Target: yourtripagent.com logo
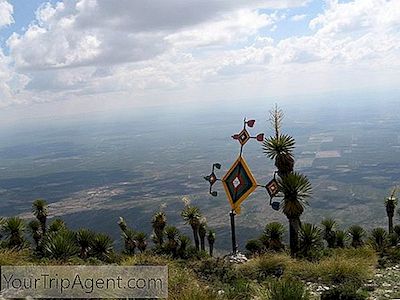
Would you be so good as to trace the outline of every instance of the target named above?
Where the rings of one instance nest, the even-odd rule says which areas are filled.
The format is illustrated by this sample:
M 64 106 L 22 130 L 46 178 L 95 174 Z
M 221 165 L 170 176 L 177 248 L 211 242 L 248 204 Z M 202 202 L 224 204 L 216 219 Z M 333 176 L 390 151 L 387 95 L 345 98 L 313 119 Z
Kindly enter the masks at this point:
M 26 297 L 41 298 L 167 298 L 168 292 L 168 270 L 166 266 L 52 266 L 2 266 L 1 270 L 0 293 L 3 298 L 22 298 Z

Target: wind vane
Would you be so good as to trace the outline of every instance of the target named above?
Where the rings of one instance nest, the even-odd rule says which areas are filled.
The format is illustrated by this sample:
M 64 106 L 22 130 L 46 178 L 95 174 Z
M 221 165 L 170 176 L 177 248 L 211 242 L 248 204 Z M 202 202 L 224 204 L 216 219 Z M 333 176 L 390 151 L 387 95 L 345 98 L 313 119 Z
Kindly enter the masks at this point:
M 232 138 L 238 141 L 240 145 L 240 150 L 239 155 L 222 179 L 218 178 L 215 173 L 215 169 L 221 169 L 221 164 L 217 163 L 213 163 L 211 174 L 203 178 L 210 183 L 209 193 L 214 197 L 218 195 L 217 191 L 213 191 L 213 186 L 217 181 L 221 181 L 232 209 L 230 213 L 232 237 L 232 245 L 233 255 L 237 252 L 236 238 L 235 233 L 235 224 L 234 219 L 235 215 L 240 213 L 240 206 L 243 201 L 247 199 L 250 194 L 258 187 L 265 187 L 270 197 L 270 204 L 274 210 L 279 209 L 279 202 L 275 202 L 271 203 L 273 197 L 277 195 L 278 191 L 278 184 L 275 178 L 265 185 L 264 186 L 258 185 L 243 155 L 243 149 L 245 145 L 250 139 L 254 139 L 261 143 L 264 139 L 264 134 L 260 133 L 255 136 L 251 136 L 246 127 L 252 128 L 255 124 L 255 120 L 248 120 L 244 119 L 243 129 L 237 134 L 232 135 Z

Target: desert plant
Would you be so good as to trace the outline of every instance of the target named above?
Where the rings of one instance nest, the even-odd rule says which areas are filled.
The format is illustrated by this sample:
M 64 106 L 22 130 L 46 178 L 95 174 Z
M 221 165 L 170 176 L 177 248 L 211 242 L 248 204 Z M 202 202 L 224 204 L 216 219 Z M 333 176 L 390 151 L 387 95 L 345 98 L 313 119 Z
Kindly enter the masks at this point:
M 74 256 L 78 255 L 79 251 L 79 247 L 76 243 L 76 237 L 74 233 L 68 230 L 61 230 L 56 234 L 52 234 L 47 236 L 44 240 L 43 250 L 45 256 L 53 259 L 62 260 L 66 260 Z
M 326 218 L 320 223 L 322 224 L 324 228 L 323 237 L 325 241 L 326 241 L 329 248 L 334 248 L 336 245 L 336 228 L 337 224 L 335 220 L 331 218 Z
M 303 256 L 309 258 L 315 257 L 318 250 L 322 249 L 322 233 L 321 229 L 314 225 L 309 223 L 306 223 L 301 225 L 299 233 L 299 253 Z
M 351 244 L 352 247 L 356 248 L 362 246 L 364 243 L 363 238 L 364 240 L 365 235 L 365 231 L 361 226 L 357 225 L 352 225 L 348 230 L 348 232 L 352 239 Z
M 367 296 L 363 293 L 362 292 L 358 292 L 358 288 L 355 286 L 350 284 L 346 284 L 344 285 L 340 285 L 336 287 L 334 287 L 321 293 L 321 300 L 363 300 L 367 299 Z
M 216 234 L 214 230 L 211 229 L 208 231 L 207 238 L 209 246 L 209 254 L 212 258 L 213 255 L 213 252 L 215 240 L 216 238 Z
M 177 254 L 178 247 L 179 245 L 178 238 L 180 235 L 180 233 L 178 229 L 174 226 L 166 226 L 165 230 L 165 234 L 167 238 L 166 244 L 165 246 L 166 250 L 174 256 L 178 255 Z
M 395 196 L 396 192 L 396 188 L 394 188 L 390 196 L 386 198 L 384 203 L 385 205 L 386 211 L 388 218 L 388 230 L 389 234 L 393 233 L 393 219 L 395 211 L 398 201 L 396 197 Z
M 62 219 L 58 218 L 57 218 L 53 220 L 52 221 L 49 225 L 48 232 L 52 234 L 56 233 L 62 230 L 66 229 L 66 225 L 64 221 Z
M 374 228 L 371 232 L 371 234 L 369 240 L 369 241 L 373 247 L 376 251 L 382 251 L 386 248 L 388 240 L 387 242 L 387 239 L 388 235 L 384 228 Z
M 290 247 L 292 256 L 295 256 L 298 251 L 298 238 L 300 226 L 300 217 L 304 210 L 305 205 L 307 204 L 306 199 L 310 197 L 312 192 L 311 184 L 306 176 L 296 172 L 289 174 L 282 178 L 278 179 L 279 189 L 284 195 L 282 202 L 282 210 L 284 214 L 285 214 L 289 221 Z
M 281 223 L 277 222 L 272 222 L 266 225 L 263 234 L 264 237 L 266 242 L 267 240 L 268 248 L 275 251 L 279 251 L 283 249 L 284 247 L 283 243 L 282 242 L 283 234 L 285 233 L 285 229 L 283 225 Z
M 395 225 L 393 229 L 394 234 L 396 234 L 400 239 L 400 225 Z
M 31 220 L 28 224 L 28 229 L 31 234 L 33 240 L 35 244 L 35 248 L 37 252 L 38 251 L 40 247 L 40 242 L 42 238 L 41 224 L 40 223 L 38 220 L 34 219 L 35 220 Z
M 200 242 L 200 246 L 202 251 L 205 251 L 205 241 L 207 230 L 207 226 L 205 221 L 204 218 L 203 218 L 200 223 L 198 232 L 199 234 Z
M 34 201 L 32 205 L 32 211 L 35 216 L 40 223 L 43 236 L 46 234 L 46 226 L 47 218 L 48 214 L 47 203 L 45 200 L 41 199 L 38 199 Z
M 24 247 L 25 241 L 24 237 L 25 225 L 24 221 L 21 218 L 17 217 L 13 217 L 6 219 L 6 220 L 4 224 L 3 230 L 5 234 L 7 247 L 13 249 L 13 248 L 18 249 L 20 249 Z
M 190 246 L 191 242 L 190 238 L 189 238 L 186 236 L 181 234 L 180 236 L 179 234 L 178 241 L 179 247 L 177 250 L 177 255 L 181 258 L 186 258 L 187 256 L 187 248 Z
M 337 230 L 335 233 L 336 247 L 340 248 L 344 248 L 346 245 L 347 237 L 346 232 L 345 232 L 342 230 Z
M 132 255 L 135 254 L 135 250 L 137 246 L 137 242 L 135 238 L 137 232 L 130 228 L 129 228 L 124 218 L 120 217 L 118 222 L 118 226 L 120 227 L 121 232 L 121 236 L 123 240 L 124 244 L 124 250 L 123 252 L 128 255 Z
M 305 286 L 301 281 L 293 279 L 277 279 L 271 281 L 268 285 L 267 300 L 307 300 L 311 298 Z
M 250 252 L 252 254 L 261 254 L 259 253 L 263 252 L 264 246 L 260 239 L 251 239 L 247 241 L 245 246 L 246 250 Z
M 106 234 L 100 233 L 96 233 L 93 239 L 91 247 L 91 251 L 90 253 L 95 257 L 103 261 L 107 261 L 110 260 L 112 252 L 113 252 L 113 241 L 111 237 Z
M 75 237 L 76 239 L 77 245 L 78 245 L 80 249 L 80 253 L 79 255 L 82 259 L 86 259 L 91 249 L 91 247 L 95 235 L 94 232 L 88 229 L 79 229 L 76 233 Z
M 196 249 L 199 251 L 200 250 L 199 235 L 198 233 L 200 224 L 201 216 L 200 210 L 198 207 L 194 206 L 186 205 L 182 212 L 181 213 L 182 218 L 184 219 L 185 223 L 190 225 L 192 229 Z
M 143 253 L 146 250 L 147 246 L 147 235 L 143 232 L 137 232 L 135 236 L 136 244 L 137 242 L 137 247 L 139 250 L 139 251 Z
M 164 237 L 164 232 L 167 222 L 166 216 L 164 212 L 158 212 L 153 216 L 152 221 L 152 225 L 155 237 L 155 241 L 158 246 L 162 246 Z

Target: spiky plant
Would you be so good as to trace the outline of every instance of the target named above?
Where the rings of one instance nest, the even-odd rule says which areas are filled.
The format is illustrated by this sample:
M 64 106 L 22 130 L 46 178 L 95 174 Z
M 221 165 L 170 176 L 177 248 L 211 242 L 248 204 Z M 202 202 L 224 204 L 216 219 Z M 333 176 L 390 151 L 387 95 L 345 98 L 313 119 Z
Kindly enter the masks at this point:
M 393 219 L 395 211 L 396 205 L 397 207 L 398 202 L 397 198 L 395 196 L 396 192 L 396 188 L 394 188 L 391 194 L 388 198 L 385 199 L 385 206 L 388 218 L 388 230 L 389 234 L 392 234 L 393 232 Z
M 295 256 L 298 250 L 298 235 L 301 223 L 300 218 L 301 214 L 304 212 L 304 208 L 307 203 L 307 198 L 311 197 L 312 192 L 312 188 L 311 184 L 306 176 L 296 172 L 289 174 L 278 180 L 279 189 L 284 195 L 282 202 L 282 212 L 285 214 L 289 221 L 289 229 L 290 241 L 291 255 Z
M 216 238 L 216 234 L 214 230 L 211 229 L 208 231 L 207 238 L 209 246 L 209 254 L 212 258 L 213 255 L 213 252 L 215 240 Z
M 166 216 L 164 212 L 158 212 L 153 216 L 152 221 L 152 225 L 155 237 L 155 241 L 158 246 L 162 246 L 164 238 L 164 232 L 167 222 Z
M 38 250 L 39 250 L 40 246 L 40 242 L 42 238 L 41 224 L 40 223 L 38 220 L 34 219 L 35 220 L 31 220 L 28 224 L 28 229 L 31 234 L 33 240 L 35 244 L 35 249 Z
M 191 242 L 190 238 L 184 235 L 179 235 L 178 239 L 179 247 L 177 251 L 178 256 L 181 258 L 186 258 L 187 256 L 187 249 L 189 245 L 190 247 Z
M 88 229 L 79 229 L 76 233 L 76 242 L 80 249 L 80 253 L 79 255 L 82 259 L 86 259 L 91 249 L 91 245 L 92 245 L 95 234 L 94 232 Z
M 364 240 L 363 240 L 366 234 L 364 229 L 361 226 L 357 225 L 352 225 L 348 230 L 348 232 L 352 240 L 351 242 L 351 246 L 355 248 L 362 246 L 364 244 Z
M 264 245 L 266 240 L 267 242 L 268 248 L 274 251 L 278 251 L 283 250 L 284 246 L 282 242 L 283 234 L 285 233 L 285 229 L 283 225 L 281 223 L 277 222 L 272 222 L 268 224 L 265 227 L 263 234 L 265 238 Z
M 103 261 L 109 261 L 111 257 L 111 255 L 113 251 L 113 241 L 111 237 L 106 234 L 102 233 L 96 233 L 93 239 L 93 241 L 91 245 L 91 254 L 95 257 Z
M 299 233 L 299 251 L 303 256 L 308 258 L 312 258 L 318 250 L 322 248 L 322 230 L 315 225 L 308 223 L 306 223 L 301 225 Z
M 400 239 L 400 225 L 395 225 L 393 229 L 394 234 L 396 234 Z
M 337 230 L 335 233 L 336 241 L 336 246 L 334 247 L 342 248 L 346 247 L 347 237 L 348 237 L 345 231 L 341 230 Z
M 387 237 L 388 239 L 388 235 L 384 228 L 374 228 L 371 232 L 371 234 L 369 240 L 370 243 L 376 251 L 383 251 L 386 247 L 388 242 Z
M 337 224 L 335 220 L 331 218 L 326 218 L 320 223 L 322 224 L 324 228 L 323 237 L 325 241 L 326 241 L 329 248 L 334 248 L 336 244 L 336 228 Z
M 135 236 L 136 244 L 137 242 L 137 247 L 142 254 L 146 249 L 147 247 L 147 235 L 143 232 L 137 232 Z
M 9 217 L 5 222 L 3 229 L 7 240 L 6 243 L 8 248 L 15 249 L 20 249 L 24 247 L 25 241 L 24 237 L 25 225 L 24 221 L 21 218 L 17 217 Z
M 121 236 L 124 242 L 124 251 L 122 251 L 126 254 L 131 255 L 135 254 L 135 250 L 137 246 L 137 242 L 135 238 L 136 234 L 136 231 L 128 227 L 127 223 L 123 217 L 120 217 L 118 222 L 118 226 L 120 227 L 121 232 Z
M 32 211 L 35 216 L 40 223 L 41 225 L 41 229 L 44 237 L 46 233 L 46 224 L 48 213 L 47 202 L 43 199 L 38 199 L 34 201 L 32 205 Z
M 50 258 L 60 260 L 66 260 L 70 258 L 79 254 L 79 247 L 76 243 L 76 237 L 74 232 L 64 229 L 55 234 L 48 235 L 44 241 L 43 247 L 44 255 Z
M 190 225 L 192 229 L 196 249 L 199 251 L 200 250 L 199 235 L 199 229 L 201 217 L 201 213 L 199 208 L 195 206 L 186 205 L 181 213 L 182 218 L 184 219 L 185 223 Z
M 57 218 L 53 220 L 52 221 L 49 226 L 48 231 L 51 234 L 56 234 L 58 232 L 67 228 L 65 223 L 62 219 L 58 218 Z
M 265 139 L 263 143 L 263 150 L 266 156 L 270 159 L 275 160 L 275 165 L 278 170 L 278 176 L 283 177 L 294 171 L 293 170 L 294 166 L 294 160 L 293 151 L 295 147 L 295 141 L 293 137 L 283 134 L 279 134 L 281 135 L 275 137 L 271 136 Z
M 205 251 L 205 241 L 207 230 L 207 226 L 205 220 L 201 220 L 199 227 L 199 234 L 201 250 L 204 251 Z
M 178 229 L 174 226 L 166 226 L 165 230 L 165 234 L 167 239 L 165 246 L 166 250 L 174 256 L 178 255 L 177 254 L 178 244 L 178 238 L 180 235 L 180 233 Z

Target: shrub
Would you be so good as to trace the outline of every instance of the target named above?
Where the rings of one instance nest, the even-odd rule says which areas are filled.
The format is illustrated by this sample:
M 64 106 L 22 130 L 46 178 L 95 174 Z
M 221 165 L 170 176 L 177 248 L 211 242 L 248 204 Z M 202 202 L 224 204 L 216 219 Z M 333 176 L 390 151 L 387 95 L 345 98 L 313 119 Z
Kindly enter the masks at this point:
M 354 225 L 349 228 L 348 232 L 350 235 L 352 239 L 351 245 L 355 248 L 360 247 L 364 244 L 364 242 L 363 240 L 365 236 L 365 231 L 361 226 L 357 225 Z
M 195 272 L 197 273 L 199 277 L 205 280 L 212 282 L 218 281 L 222 283 L 230 283 L 235 282 L 241 277 L 235 268 L 233 264 L 223 259 L 216 258 L 218 259 L 207 259 L 200 262 L 199 265 L 194 267 Z
M 245 245 L 246 250 L 250 252 L 252 254 L 260 254 L 263 250 L 264 246 L 262 242 L 258 239 L 252 239 L 248 241 L 247 240 L 246 247 Z
M 285 229 L 283 225 L 281 223 L 277 222 L 272 222 L 268 224 L 265 227 L 263 235 L 265 237 L 265 241 L 267 241 L 268 247 L 270 249 L 274 251 L 281 251 L 284 247 L 282 240 L 283 234 L 285 233 Z
M 46 237 L 43 248 L 44 256 L 52 259 L 61 260 L 66 260 L 74 256 L 77 256 L 80 250 L 76 242 L 76 237 L 74 232 L 64 229 L 59 232 L 55 233 L 49 233 Z
M 301 281 L 292 279 L 283 279 L 275 280 L 271 281 L 268 285 L 267 295 L 266 299 L 271 300 L 305 300 L 310 299 L 310 295 L 305 286 Z
M 388 243 L 387 239 L 388 235 L 384 228 L 376 228 L 371 231 L 371 235 L 369 239 L 370 244 L 371 244 L 376 251 L 383 252 L 386 247 Z
M 319 257 L 319 251 L 323 248 L 322 239 L 322 233 L 321 229 L 316 226 L 309 223 L 305 223 L 300 227 L 299 236 L 299 255 L 310 259 L 314 259 Z

